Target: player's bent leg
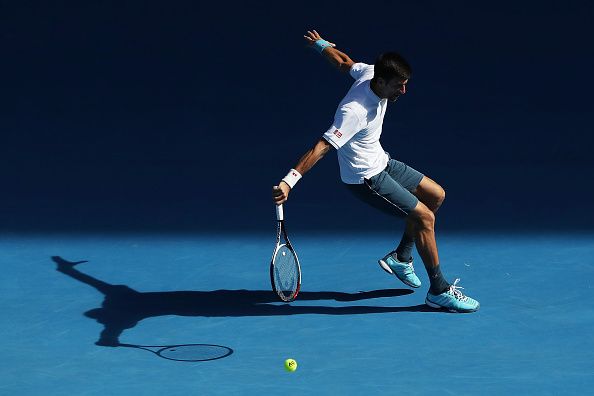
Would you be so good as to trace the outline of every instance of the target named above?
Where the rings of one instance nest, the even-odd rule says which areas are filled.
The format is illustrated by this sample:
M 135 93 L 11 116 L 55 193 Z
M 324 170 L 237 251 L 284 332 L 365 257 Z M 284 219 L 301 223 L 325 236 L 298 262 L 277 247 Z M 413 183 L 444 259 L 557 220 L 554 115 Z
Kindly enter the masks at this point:
M 407 218 L 411 211 L 418 203 L 418 199 L 402 185 L 396 181 L 386 172 L 382 173 L 366 181 L 365 185 L 372 194 L 386 202 L 392 207 L 392 211 Z M 412 256 L 408 255 L 407 260 L 402 260 L 398 258 L 398 249 L 389 253 L 378 261 L 379 265 L 387 272 L 394 275 L 405 284 L 410 287 L 417 288 L 421 286 L 421 282 L 415 273 Z
M 419 202 L 417 198 L 407 189 L 402 185 L 393 179 L 387 172 L 384 171 L 379 174 L 364 180 L 364 183 L 359 185 L 347 185 L 348 189 L 356 196 L 365 202 L 387 213 L 400 218 L 406 218 Z M 379 265 L 387 272 L 396 276 L 401 281 L 407 285 L 414 288 L 420 287 L 421 283 L 414 271 L 412 256 L 406 261 L 400 261 L 397 257 L 396 251 L 392 251 L 384 257 L 378 260 Z
M 424 175 L 422 179 L 417 188 L 411 192 L 432 211 L 436 213 L 439 208 L 442 204 L 445 199 L 445 190 L 437 183 L 428 177 Z
M 407 164 L 394 159 L 389 159 L 386 171 L 390 176 L 413 195 L 416 199 L 420 201 L 434 213 L 435 213 L 445 198 L 445 191 L 435 182 Z M 412 250 L 415 244 L 412 230 L 413 222 L 407 220 L 407 226 L 399 245 L 396 250 L 398 258 L 402 261 L 408 260 L 411 256 Z M 412 206 L 407 214 L 411 214 L 415 206 Z

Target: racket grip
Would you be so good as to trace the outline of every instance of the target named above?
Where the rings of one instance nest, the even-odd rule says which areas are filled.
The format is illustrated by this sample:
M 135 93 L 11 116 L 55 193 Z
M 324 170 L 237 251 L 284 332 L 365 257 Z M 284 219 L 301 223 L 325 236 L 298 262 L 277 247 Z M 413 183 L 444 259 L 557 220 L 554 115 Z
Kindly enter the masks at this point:
M 282 204 L 280 205 L 276 205 L 276 216 L 278 221 L 283 221 L 284 219 L 283 206 Z

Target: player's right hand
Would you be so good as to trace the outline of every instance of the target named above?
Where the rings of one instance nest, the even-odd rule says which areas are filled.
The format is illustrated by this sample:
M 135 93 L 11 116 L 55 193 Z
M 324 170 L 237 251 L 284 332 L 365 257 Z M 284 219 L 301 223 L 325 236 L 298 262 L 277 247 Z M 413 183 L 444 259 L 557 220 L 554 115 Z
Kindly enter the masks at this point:
M 290 188 L 285 182 L 281 181 L 278 186 L 273 186 L 272 193 L 273 201 L 278 205 L 280 205 L 287 201 L 290 190 Z

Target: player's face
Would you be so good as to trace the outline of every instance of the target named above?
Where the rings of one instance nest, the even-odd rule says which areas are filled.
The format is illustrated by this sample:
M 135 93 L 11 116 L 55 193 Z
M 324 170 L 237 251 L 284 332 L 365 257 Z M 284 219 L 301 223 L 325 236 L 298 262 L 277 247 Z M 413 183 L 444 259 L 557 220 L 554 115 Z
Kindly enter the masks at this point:
M 392 78 L 385 86 L 385 97 L 389 99 L 390 101 L 394 102 L 402 95 L 406 94 L 406 84 L 408 83 L 408 79 L 403 80 L 396 78 Z

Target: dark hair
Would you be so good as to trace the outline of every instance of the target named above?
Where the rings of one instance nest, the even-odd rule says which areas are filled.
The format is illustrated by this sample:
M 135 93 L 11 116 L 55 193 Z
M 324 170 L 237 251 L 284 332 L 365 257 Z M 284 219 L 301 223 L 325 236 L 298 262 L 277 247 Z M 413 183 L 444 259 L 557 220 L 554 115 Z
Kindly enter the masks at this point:
M 382 78 L 386 81 L 390 81 L 394 78 L 398 78 L 400 80 L 405 80 L 410 78 L 412 70 L 408 63 L 400 54 L 393 52 L 387 52 L 380 55 L 375 62 L 374 69 L 374 78 Z

